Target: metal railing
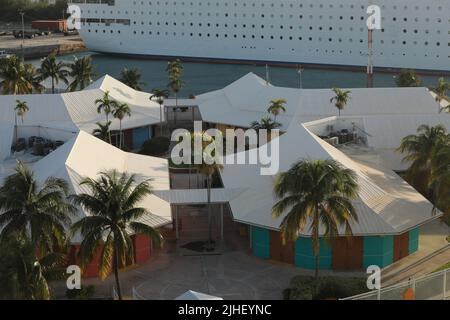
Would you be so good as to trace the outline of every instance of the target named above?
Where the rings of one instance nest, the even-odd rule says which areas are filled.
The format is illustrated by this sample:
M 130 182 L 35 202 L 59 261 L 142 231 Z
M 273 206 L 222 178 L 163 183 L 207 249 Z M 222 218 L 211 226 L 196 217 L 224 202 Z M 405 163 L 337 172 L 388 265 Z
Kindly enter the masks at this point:
M 354 296 L 348 297 L 340 300 L 405 300 L 409 299 L 420 300 L 445 300 L 450 299 L 450 268 L 432 273 L 422 277 L 410 279 L 410 280 L 394 285 Z

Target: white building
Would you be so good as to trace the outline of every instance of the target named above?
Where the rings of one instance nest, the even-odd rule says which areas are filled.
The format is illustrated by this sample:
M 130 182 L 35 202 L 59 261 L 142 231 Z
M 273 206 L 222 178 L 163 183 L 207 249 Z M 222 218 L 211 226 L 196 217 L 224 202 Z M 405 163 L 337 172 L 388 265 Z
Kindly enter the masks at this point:
M 329 101 L 333 96 L 332 90 L 305 90 L 274 87 L 253 74 L 248 74 L 223 89 L 201 95 L 196 98 L 203 121 L 215 124 L 217 128 L 249 127 L 250 123 L 268 115 L 267 108 L 272 99 L 285 98 L 287 111 L 278 118 L 285 133 L 260 148 L 265 155 L 275 141 L 279 143 L 280 172 L 286 171 L 297 161 L 303 159 L 331 159 L 356 172 L 360 191 L 353 203 L 357 211 L 358 221 L 352 223 L 353 237 L 350 243 L 344 237 L 334 238 L 331 245 L 321 244 L 320 269 L 359 269 L 374 264 L 383 267 L 419 250 L 420 228 L 438 218 L 442 213 L 435 212 L 432 204 L 404 181 L 394 170 L 405 170 L 409 164 L 401 162 L 403 156 L 395 150 L 405 136 L 416 133 L 417 128 L 423 124 L 433 126 L 442 123 L 450 132 L 450 113 L 440 113 L 433 95 L 425 88 L 397 88 L 351 89 L 349 102 L 338 118 L 336 107 Z M 307 227 L 300 233 L 297 241 L 282 245 L 279 229 L 283 216 L 277 219 L 272 218 L 271 208 L 277 201 L 273 194 L 273 186 L 276 176 L 261 176 L 261 165 L 246 165 L 226 164 L 231 155 L 225 159 L 225 165 L 221 175 L 225 190 L 234 190 L 241 188 L 239 195 L 228 200 L 234 220 L 250 226 L 252 252 L 258 257 L 284 261 L 309 269 L 314 268 L 314 255 L 311 250 L 311 230 Z M 359 137 L 355 144 L 339 144 L 328 137 L 343 131 Z M 254 149 L 246 152 L 245 159 L 250 154 L 257 154 L 258 150 Z
M 132 115 L 123 119 L 122 124 L 125 146 L 131 150 L 139 149 L 145 141 L 152 137 L 154 128 L 153 126 L 160 123 L 160 107 L 156 102 L 150 101 L 150 94 L 134 90 L 107 75 L 98 80 L 82 91 L 58 94 L 12 95 L 0 95 L 0 130 L 2 137 L 0 141 L 0 161 L 10 156 L 15 133 L 15 113 L 16 100 L 25 101 L 30 109 L 22 119 L 17 119 L 18 125 L 18 137 L 27 139 L 32 136 L 38 136 L 49 139 L 66 141 L 82 130 L 90 134 L 97 127 L 96 122 L 106 123 L 105 115 L 97 112 L 96 99 L 102 99 L 105 92 L 109 92 L 111 98 L 119 102 L 128 104 L 131 110 Z M 111 114 L 109 118 L 112 122 L 110 129 L 117 132 L 119 128 L 119 120 L 113 118 Z
M 433 214 L 433 205 L 399 177 L 394 171 L 406 169 L 407 164 L 401 162 L 402 155 L 395 151 L 404 136 L 415 133 L 420 124 L 433 125 L 442 124 L 450 131 L 450 113 L 438 113 L 438 106 L 432 94 L 425 88 L 396 88 L 350 89 L 350 101 L 339 117 L 330 99 L 333 95 L 331 90 L 304 90 L 272 86 L 253 74 L 248 74 L 223 89 L 203 94 L 193 99 L 180 101 L 180 107 L 197 107 L 203 121 L 221 128 L 249 127 L 251 122 L 265 117 L 270 100 L 282 98 L 287 100 L 286 113 L 279 116 L 284 134 L 260 148 L 264 150 L 276 141 L 280 143 L 280 170 L 284 171 L 299 159 L 334 159 L 357 174 L 360 191 L 354 202 L 359 220 L 353 223 L 354 241 L 350 245 L 342 238 L 334 239 L 331 248 L 324 245 L 321 254 L 321 268 L 356 269 L 372 264 L 386 266 L 418 250 L 421 227 L 438 218 L 441 213 Z M 143 128 L 148 132 L 150 126 L 159 123 L 159 106 L 149 100 L 149 94 L 135 91 L 106 75 L 85 90 L 73 93 L 48 95 L 0 96 L 0 126 L 2 133 L 0 140 L 0 177 L 12 172 L 15 158 L 9 154 L 14 135 L 14 108 L 16 99 L 27 101 L 30 108 L 22 124 L 19 118 L 19 137 L 42 136 L 67 142 L 42 159 L 27 158 L 40 182 L 50 175 L 67 179 L 74 192 L 82 192 L 78 184 L 83 177 L 95 178 L 99 171 L 111 169 L 137 174 L 140 179 L 153 178 L 154 194 L 143 201 L 143 205 L 152 213 L 143 221 L 154 227 L 161 227 L 179 218 L 177 212 L 173 213 L 170 206 L 195 204 L 202 205 L 206 203 L 205 189 L 189 190 L 171 190 L 167 160 L 126 153 L 90 135 L 97 121 L 104 121 L 104 115 L 98 114 L 94 101 L 108 91 L 114 99 L 129 104 L 133 112 L 131 117 L 123 120 L 123 129 Z M 279 233 L 280 219 L 272 219 L 271 209 L 276 201 L 273 195 L 274 176 L 260 176 L 260 165 L 226 165 L 221 175 L 223 188 L 212 191 L 212 202 L 229 205 L 233 221 L 246 225 L 250 231 L 252 251 L 256 256 L 289 262 L 305 268 L 313 268 L 314 260 L 311 250 L 309 229 L 304 229 L 296 242 L 283 247 Z M 359 138 L 349 144 L 340 144 L 329 138 L 335 133 L 345 133 Z M 113 128 L 118 129 L 118 122 L 113 121 Z
M 297 89 L 273 86 L 253 73 L 250 73 L 222 89 L 196 96 L 195 102 L 198 107 L 204 122 L 217 124 L 220 129 L 238 127 L 249 128 L 251 123 L 269 115 L 267 110 L 271 100 L 281 98 L 286 99 L 286 112 L 277 117 L 277 122 L 282 123 L 280 131 L 286 131 L 291 124 L 308 124 L 308 128 L 317 135 L 327 136 L 329 128 L 355 130 L 366 139 L 367 147 L 374 149 L 391 169 L 401 171 L 406 169 L 407 164 L 401 162 L 402 155 L 394 151 L 400 144 L 402 138 L 411 134 L 415 134 L 418 127 L 422 124 L 427 124 L 431 126 L 442 123 L 450 130 L 450 115 L 446 113 L 439 113 L 438 105 L 430 91 L 424 87 L 414 88 L 350 88 L 350 100 L 338 118 L 338 111 L 330 99 L 335 95 L 331 89 Z

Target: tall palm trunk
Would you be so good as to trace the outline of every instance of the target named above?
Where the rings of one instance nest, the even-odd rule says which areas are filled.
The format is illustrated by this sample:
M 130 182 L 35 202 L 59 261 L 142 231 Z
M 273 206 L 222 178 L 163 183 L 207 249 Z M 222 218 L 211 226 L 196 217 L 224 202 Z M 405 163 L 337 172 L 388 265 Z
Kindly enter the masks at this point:
M 319 269 L 320 259 L 319 254 L 316 254 L 315 257 L 315 279 L 317 280 L 319 276 Z
M 163 136 L 163 122 L 162 117 L 163 119 L 162 112 L 162 104 L 160 104 L 160 135 Z
M 18 140 L 18 131 L 17 116 L 17 112 L 15 115 L 15 140 L 16 144 Z
M 119 123 L 119 147 L 122 151 L 123 143 L 122 127 L 122 121 L 120 118 Z
M 177 118 L 178 102 L 178 92 L 175 92 L 176 104 L 176 108 L 174 110 L 174 124 L 175 126 L 177 122 Z
M 56 93 L 55 92 L 55 81 L 54 77 L 50 78 L 52 79 L 52 94 Z
M 317 212 L 314 214 L 313 223 L 313 232 L 312 236 L 314 237 L 314 246 L 313 250 L 315 257 L 315 274 L 316 284 L 319 277 L 320 256 L 320 242 L 319 226 L 320 222 L 319 218 L 319 214 Z
M 108 136 L 109 144 L 112 144 L 111 131 L 112 130 L 108 130 Z M 109 116 L 110 115 L 106 114 L 106 123 L 110 122 L 109 121 Z
M 115 244 L 114 249 L 114 261 L 113 266 L 115 279 L 116 285 L 117 293 L 119 300 L 123 300 L 121 289 L 121 287 L 119 277 L 119 258 L 117 244 Z

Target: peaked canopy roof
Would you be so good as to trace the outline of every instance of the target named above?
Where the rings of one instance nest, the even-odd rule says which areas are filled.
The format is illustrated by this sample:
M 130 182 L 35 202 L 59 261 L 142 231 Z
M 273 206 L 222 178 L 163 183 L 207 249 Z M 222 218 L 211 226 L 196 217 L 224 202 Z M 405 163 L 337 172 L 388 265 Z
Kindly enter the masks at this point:
M 340 151 L 316 136 L 302 124 L 293 122 L 285 134 L 278 138 L 280 149 L 280 172 L 287 171 L 294 162 L 303 159 L 334 159 L 343 166 L 352 170 L 357 174 L 357 179 L 360 187 L 358 198 L 353 201 L 357 211 L 358 221 L 351 224 L 354 235 L 368 235 L 399 234 L 416 226 L 437 218 L 439 215 L 433 214 L 433 205 L 394 173 L 373 163 L 361 163 L 353 160 Z M 225 164 L 222 176 L 225 188 L 245 188 L 246 190 L 237 197 L 231 200 L 230 204 L 235 220 L 254 225 L 278 230 L 283 218 L 273 219 L 271 213 L 271 209 L 277 200 L 274 196 L 273 191 L 275 176 L 260 176 L 260 165 L 239 165 Z M 311 236 L 309 225 L 300 234 L 304 236 Z M 267 155 L 267 148 L 272 147 L 273 141 L 260 148 Z M 246 151 L 247 155 L 252 152 L 256 153 L 257 149 Z M 342 234 L 345 230 L 339 230 Z
M 427 124 L 431 126 L 442 124 L 450 131 L 450 113 L 439 113 L 438 105 L 432 93 L 422 86 L 417 88 L 359 88 L 345 89 L 350 91 L 348 104 L 341 113 L 341 117 L 335 119 L 346 119 L 348 123 L 356 122 L 367 136 L 368 146 L 377 149 L 396 170 L 403 170 L 406 165 L 401 163 L 402 155 L 394 152 L 405 136 L 416 133 L 417 128 L 422 124 Z M 338 111 L 330 100 L 336 94 L 330 89 L 300 89 L 279 87 L 268 84 L 262 79 L 253 73 L 249 73 L 222 89 L 200 95 L 193 100 L 198 104 L 203 121 L 240 127 L 249 127 L 252 122 L 268 116 L 267 110 L 271 100 L 281 98 L 286 100 L 286 112 L 277 117 L 277 121 L 282 124 L 281 130 L 285 132 L 291 123 L 305 123 L 332 117 L 337 117 Z
M 34 164 L 32 168 L 38 182 L 43 182 L 50 176 L 61 178 L 68 182 L 72 192 L 77 194 L 89 191 L 79 183 L 86 177 L 96 178 L 100 172 L 115 170 L 121 173 L 125 172 L 134 175 L 137 183 L 151 179 L 150 184 L 155 192 L 170 189 L 168 161 L 164 159 L 124 152 L 84 132 L 80 131 L 75 137 L 47 156 Z M 141 218 L 141 221 L 153 227 L 158 227 L 170 223 L 172 219 L 169 203 L 153 194 L 145 198 L 140 205 L 148 209 L 151 214 Z M 79 215 L 73 219 L 77 220 L 90 213 L 80 210 Z M 74 238 L 74 243 L 80 240 Z
M 97 127 L 96 122 L 106 122 L 105 115 L 97 113 L 96 99 L 101 99 L 105 92 L 109 92 L 111 97 L 119 102 L 128 104 L 131 110 L 131 117 L 125 117 L 122 122 L 122 128 L 127 129 L 159 123 L 160 121 L 159 106 L 156 102 L 150 101 L 150 94 L 134 90 L 108 75 L 107 74 L 82 91 L 56 94 L 6 95 L 0 95 L 0 125 L 2 132 L 0 139 L 0 161 L 9 155 L 14 133 L 15 113 L 16 100 L 26 101 L 29 109 L 23 119 L 18 119 L 19 128 L 39 127 L 48 131 L 52 131 L 52 135 L 57 139 L 66 140 L 67 136 L 71 136 L 81 130 L 91 133 Z M 119 130 L 119 120 L 110 117 L 112 130 Z
M 208 122 L 232 125 L 243 127 L 249 127 L 253 121 L 258 121 L 262 118 L 268 116 L 267 110 L 272 99 L 286 99 L 286 113 L 277 117 L 277 122 L 283 124 L 281 128 L 286 130 L 298 106 L 300 97 L 300 92 L 296 89 L 276 87 L 266 83 L 263 79 L 252 73 L 249 73 L 222 89 L 203 94 L 196 97 L 196 98 L 203 120 Z
M 190 290 L 175 298 L 175 300 L 223 300 L 222 298 L 206 294 Z

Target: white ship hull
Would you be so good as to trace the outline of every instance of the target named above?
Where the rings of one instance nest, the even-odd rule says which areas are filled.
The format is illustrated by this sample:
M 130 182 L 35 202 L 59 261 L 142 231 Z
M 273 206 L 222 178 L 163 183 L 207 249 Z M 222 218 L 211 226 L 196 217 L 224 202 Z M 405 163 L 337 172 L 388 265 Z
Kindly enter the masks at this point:
M 87 47 L 93 51 L 115 54 L 203 59 L 273 62 L 366 67 L 368 59 L 368 33 L 366 23 L 368 17 L 366 10 L 369 3 L 381 6 L 382 30 L 375 30 L 373 34 L 373 59 L 374 67 L 450 71 L 450 0 L 384 0 L 374 1 L 336 0 L 307 1 L 299 0 L 282 1 L 276 0 L 199 0 L 145 1 L 115 0 L 113 6 L 106 3 L 87 3 L 83 0 L 75 0 L 82 11 L 82 21 L 80 33 Z

